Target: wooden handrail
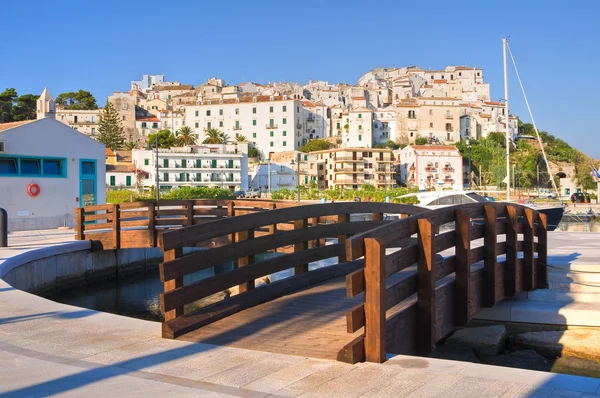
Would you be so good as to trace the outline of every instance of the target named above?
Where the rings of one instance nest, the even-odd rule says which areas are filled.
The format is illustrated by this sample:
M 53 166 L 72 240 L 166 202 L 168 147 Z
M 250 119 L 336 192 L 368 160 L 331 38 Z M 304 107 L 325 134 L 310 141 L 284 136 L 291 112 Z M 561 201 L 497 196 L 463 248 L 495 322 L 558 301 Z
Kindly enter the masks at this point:
M 546 287 L 547 269 L 539 264 L 547 260 L 547 224 L 545 215 L 525 206 L 502 203 L 480 203 L 443 208 L 411 216 L 353 236 L 346 241 L 346 255 L 349 261 L 365 256 L 365 267 L 348 274 L 346 278 L 347 296 L 353 297 L 364 291 L 364 303 L 347 312 L 347 331 L 353 333 L 364 327 L 364 333 L 339 351 L 338 359 L 348 362 L 367 361 L 384 362 L 386 352 L 428 355 L 437 341 L 457 327 L 465 325 L 473 314 L 483 307 L 492 306 L 498 301 L 522 291 Z M 442 225 L 454 223 L 454 229 L 439 232 Z M 476 270 L 471 265 L 483 260 L 483 267 Z M 413 265 L 417 270 L 397 274 Z M 498 242 L 497 236 L 506 234 L 505 242 Z M 454 248 L 454 253 L 443 255 L 445 250 Z M 506 254 L 505 261 L 498 261 L 497 256 Z M 398 249 L 387 254 L 387 249 Z

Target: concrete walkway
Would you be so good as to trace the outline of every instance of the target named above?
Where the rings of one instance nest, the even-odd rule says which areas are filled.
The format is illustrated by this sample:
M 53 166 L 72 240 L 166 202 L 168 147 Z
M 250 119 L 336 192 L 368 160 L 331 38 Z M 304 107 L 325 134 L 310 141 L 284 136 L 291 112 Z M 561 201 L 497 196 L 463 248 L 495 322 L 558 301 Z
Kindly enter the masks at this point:
M 160 324 L 60 304 L 14 289 L 0 279 L 0 393 L 4 396 L 44 396 L 48 395 L 79 396 L 99 395 L 104 396 L 189 396 L 193 395 L 259 397 L 272 396 L 335 397 L 384 397 L 388 396 L 433 397 L 494 397 L 553 396 L 600 397 L 600 379 L 596 379 L 452 361 L 404 356 L 394 356 L 385 364 L 364 363 L 352 365 L 331 361 L 227 347 L 160 339 Z M 0 270 L 6 259 L 16 265 L 15 255 L 33 256 L 32 250 L 50 244 L 62 244 L 61 251 L 68 247 L 73 232 L 40 231 L 33 233 L 16 233 L 9 235 L 10 248 L 0 249 Z

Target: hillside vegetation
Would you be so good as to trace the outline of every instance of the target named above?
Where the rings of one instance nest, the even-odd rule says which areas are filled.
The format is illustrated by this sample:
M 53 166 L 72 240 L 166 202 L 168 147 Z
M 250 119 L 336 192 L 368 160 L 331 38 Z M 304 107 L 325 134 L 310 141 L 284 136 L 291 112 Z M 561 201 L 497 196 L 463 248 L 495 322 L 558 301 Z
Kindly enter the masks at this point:
M 478 184 L 480 180 L 479 171 L 481 165 L 481 185 L 501 185 L 506 175 L 505 152 L 505 137 L 503 133 L 490 133 L 487 137 L 471 143 L 471 152 L 472 170 L 475 174 L 474 182 Z M 544 148 L 549 162 L 558 166 L 558 170 L 562 171 L 560 165 L 569 165 L 575 167 L 575 175 L 574 179 L 577 185 L 587 189 L 596 189 L 596 183 L 591 175 L 592 166 L 597 166 L 597 161 L 589 157 L 571 146 L 566 142 L 544 131 L 540 131 L 540 135 L 544 144 Z M 541 149 L 537 141 L 521 139 L 510 150 L 511 172 L 511 185 L 512 183 L 512 167 L 514 167 L 518 187 L 531 188 L 537 185 L 537 171 L 539 166 L 540 175 L 539 179 L 541 187 L 551 187 Z M 533 124 L 518 122 L 523 135 L 536 136 Z M 469 152 L 465 142 L 461 142 L 456 144 L 464 158 L 468 159 Z M 555 179 L 558 185 L 558 178 Z

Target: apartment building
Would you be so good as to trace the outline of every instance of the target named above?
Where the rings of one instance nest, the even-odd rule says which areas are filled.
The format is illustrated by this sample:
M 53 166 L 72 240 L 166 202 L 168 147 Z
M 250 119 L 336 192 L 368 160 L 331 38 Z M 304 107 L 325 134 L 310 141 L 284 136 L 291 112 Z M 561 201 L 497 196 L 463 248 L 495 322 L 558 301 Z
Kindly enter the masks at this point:
M 396 119 L 397 115 L 395 107 L 390 106 L 385 108 L 379 109 L 373 112 L 373 144 L 380 144 L 385 145 L 388 140 L 396 142 L 397 123 Z
M 460 101 L 454 98 L 448 98 L 433 97 L 429 98 L 419 98 L 403 100 L 396 106 L 397 116 L 397 133 L 401 143 L 404 138 L 410 143 L 414 143 L 417 137 L 427 137 L 431 142 L 452 143 L 457 142 L 460 138 L 460 122 L 459 118 L 461 113 Z
M 450 189 L 461 190 L 463 187 L 463 160 L 459 151 L 455 146 L 437 145 L 410 145 L 400 150 L 394 151 L 398 173 L 398 177 L 402 185 L 411 186 L 415 186 L 421 189 Z
M 106 147 L 106 189 L 128 189 L 135 190 L 138 186 L 138 175 L 136 166 L 132 161 L 132 151 L 113 151 Z M 140 180 L 148 177 L 145 172 L 140 172 Z
M 298 149 L 305 143 L 307 138 L 302 128 L 305 123 L 302 101 L 292 96 L 257 96 L 246 95 L 231 99 L 208 100 L 196 105 L 190 105 L 186 106 L 185 121 L 186 125 L 192 128 L 201 142 L 204 138 L 206 129 L 216 129 L 227 134 L 232 140 L 236 134 L 242 135 L 260 151 L 262 158 L 268 158 L 270 153 Z
M 119 114 L 124 131 L 124 137 L 126 141 L 138 142 L 141 138 L 136 128 L 136 109 L 137 97 L 129 92 L 116 92 L 109 96 L 108 100 Z
M 99 122 L 102 109 L 88 110 L 71 110 L 62 108 L 58 108 L 56 111 L 56 120 L 82 133 L 92 137 L 95 137 L 98 133 Z
M 364 184 L 370 184 L 379 188 L 392 187 L 396 184 L 393 177 L 394 171 L 394 158 L 391 149 L 363 148 L 343 148 L 311 152 L 312 162 L 316 164 L 318 188 L 325 189 L 336 188 L 357 189 Z
M 161 190 L 167 190 L 184 186 L 216 186 L 233 190 L 244 189 L 248 188 L 248 143 L 239 143 L 235 144 L 217 144 L 182 147 L 173 147 L 168 149 L 158 148 L 158 162 L 159 184 Z M 156 185 L 156 152 L 152 150 L 140 149 L 133 149 L 132 154 L 133 164 L 140 170 L 147 173 L 148 177 L 140 183 L 147 188 Z

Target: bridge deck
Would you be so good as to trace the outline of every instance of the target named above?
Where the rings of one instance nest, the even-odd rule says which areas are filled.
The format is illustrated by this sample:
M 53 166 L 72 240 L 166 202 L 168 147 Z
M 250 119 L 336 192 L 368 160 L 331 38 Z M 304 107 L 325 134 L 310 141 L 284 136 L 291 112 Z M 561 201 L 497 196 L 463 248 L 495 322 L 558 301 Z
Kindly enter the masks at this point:
M 363 300 L 362 295 L 350 299 L 346 297 L 345 277 L 339 277 L 317 285 L 240 312 L 179 337 L 180 340 L 229 346 L 255 350 L 325 359 L 336 359 L 338 351 L 360 333 L 352 334 L 346 333 L 346 312 Z

